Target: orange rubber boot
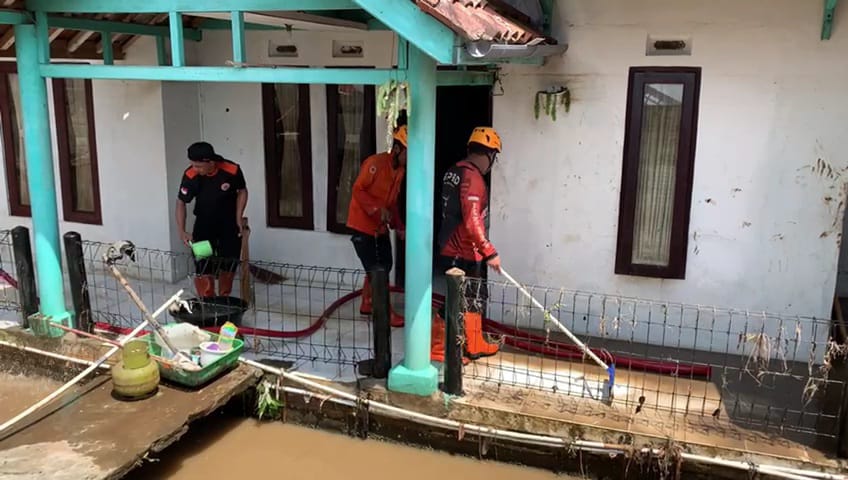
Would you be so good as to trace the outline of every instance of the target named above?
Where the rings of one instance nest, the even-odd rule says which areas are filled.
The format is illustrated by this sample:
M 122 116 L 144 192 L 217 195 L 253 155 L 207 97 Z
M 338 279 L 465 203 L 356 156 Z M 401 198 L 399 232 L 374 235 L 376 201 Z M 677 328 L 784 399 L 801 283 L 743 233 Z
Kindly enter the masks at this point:
M 466 355 L 472 359 L 477 359 L 497 354 L 499 350 L 499 345 L 490 343 L 483 337 L 482 326 L 482 315 L 478 313 L 466 312 L 464 317 L 466 340 Z
M 433 319 L 431 326 L 431 361 L 445 362 L 446 322 L 440 315 L 436 314 Z M 462 362 L 464 366 L 471 362 L 467 356 L 463 355 Z
M 369 277 L 366 274 L 362 290 L 361 297 L 360 314 L 365 315 L 370 315 L 372 312 L 372 293 L 370 281 Z
M 204 275 L 194 277 L 194 282 L 197 294 L 199 298 L 207 298 L 215 296 L 215 278 L 211 276 Z
M 437 313 L 432 320 L 431 329 L 431 361 L 444 362 L 445 348 L 445 320 L 440 317 Z
M 222 272 L 218 278 L 218 294 L 221 296 L 226 297 L 231 295 L 235 274 L 236 273 L 230 272 Z

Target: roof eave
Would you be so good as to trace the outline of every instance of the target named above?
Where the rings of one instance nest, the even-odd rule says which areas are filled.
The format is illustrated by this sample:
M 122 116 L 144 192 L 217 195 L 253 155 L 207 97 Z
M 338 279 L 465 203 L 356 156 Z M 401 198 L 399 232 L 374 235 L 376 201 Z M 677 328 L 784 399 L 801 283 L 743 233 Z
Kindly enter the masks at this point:
M 472 63 L 505 61 L 515 59 L 547 58 L 564 54 L 568 48 L 568 44 L 538 44 L 534 45 L 524 44 L 502 44 L 486 41 L 469 41 L 457 48 L 456 57 L 459 63 Z

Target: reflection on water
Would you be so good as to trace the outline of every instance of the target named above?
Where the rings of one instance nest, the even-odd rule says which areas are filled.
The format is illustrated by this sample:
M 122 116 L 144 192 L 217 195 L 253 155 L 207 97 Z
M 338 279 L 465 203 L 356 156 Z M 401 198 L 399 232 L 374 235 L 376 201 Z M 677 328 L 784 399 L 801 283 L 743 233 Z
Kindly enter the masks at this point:
M 490 480 L 549 480 L 566 478 L 541 470 L 492 462 L 487 462 L 373 440 L 360 440 L 341 435 L 278 422 L 269 423 L 223 415 L 215 415 L 197 425 L 193 425 L 188 434 L 161 454 L 161 461 L 140 467 L 125 478 L 132 480 L 167 479 L 178 480 L 212 479 L 287 478 L 301 480 L 327 480 L 334 479 L 357 480 L 401 480 L 483 479 Z

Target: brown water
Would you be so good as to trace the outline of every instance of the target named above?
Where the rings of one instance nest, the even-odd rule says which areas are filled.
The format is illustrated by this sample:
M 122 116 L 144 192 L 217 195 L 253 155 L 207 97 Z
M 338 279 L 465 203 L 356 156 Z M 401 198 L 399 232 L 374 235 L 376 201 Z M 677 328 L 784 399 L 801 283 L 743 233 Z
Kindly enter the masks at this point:
M 50 379 L 10 374 L 6 372 L 0 371 L 0 423 L 10 419 L 57 389 L 62 383 Z
M 217 415 L 193 428 L 179 442 L 162 452 L 160 462 L 148 464 L 133 471 L 125 478 L 129 480 L 169 479 L 178 480 L 249 478 L 288 478 L 300 480 L 400 480 L 435 480 L 459 478 L 495 480 L 546 480 L 571 478 L 536 469 L 483 461 L 372 440 L 360 440 L 341 435 L 277 422 L 261 423 L 254 420 Z

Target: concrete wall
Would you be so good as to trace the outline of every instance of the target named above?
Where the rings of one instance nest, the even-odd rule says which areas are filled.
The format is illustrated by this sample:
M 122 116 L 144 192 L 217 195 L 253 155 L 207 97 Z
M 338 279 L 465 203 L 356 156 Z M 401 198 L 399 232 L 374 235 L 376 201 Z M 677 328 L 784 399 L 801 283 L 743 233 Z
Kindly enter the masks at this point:
M 61 221 L 61 232 L 78 231 L 85 239 L 111 242 L 127 238 L 150 248 L 166 249 L 170 247 L 164 215 L 168 208 L 165 168 L 164 128 L 162 110 L 162 90 L 160 82 L 96 81 L 92 82 L 102 217 L 102 226 L 81 224 Z M 141 39 L 128 53 L 126 63 L 148 64 L 156 61 L 155 43 L 149 39 Z M 0 186 L 0 228 L 10 228 L 19 225 L 31 226 L 30 218 L 10 217 L 5 177 Z M 59 174 L 56 150 L 55 125 L 52 125 L 57 192 L 59 192 Z M 60 215 L 62 218 L 62 195 L 57 193 Z M 47 92 L 51 95 L 50 106 L 52 116 L 52 92 Z
M 247 179 L 250 195 L 247 212 L 252 228 L 250 257 L 290 263 L 353 268 L 361 268 L 348 236 L 327 232 L 327 135 L 326 90 L 324 85 L 310 85 L 313 193 L 314 205 L 314 231 L 266 227 L 266 199 L 261 89 L 259 84 L 204 83 L 200 85 L 203 138 L 213 144 L 221 154 L 241 165 Z M 291 40 L 286 32 L 248 32 L 248 57 L 250 62 L 317 66 L 362 65 L 388 68 L 394 57 L 395 39 L 389 32 L 293 32 Z M 230 36 L 225 32 L 205 33 L 198 60 L 203 65 L 222 65 L 231 57 Z M 364 42 L 365 57 L 361 59 L 333 59 L 331 42 L 335 40 L 360 39 Z M 268 58 L 269 43 L 292 40 L 299 48 L 300 58 Z M 385 149 L 385 123 L 377 119 L 377 148 Z
M 568 39 L 568 53 L 540 70 L 523 67 L 505 67 L 504 96 L 494 98 L 495 127 L 502 133 L 506 151 L 493 175 L 491 234 L 507 268 L 523 282 L 697 304 L 720 305 L 790 314 L 829 316 L 835 283 L 846 163 L 843 153 L 848 146 L 843 120 L 848 112 L 848 97 L 841 92 L 848 77 L 848 63 L 841 60 L 848 43 L 844 14 L 837 19 L 832 40 L 820 42 L 821 6 L 815 2 L 753 0 L 704 2 L 604 0 L 556 2 L 556 37 Z M 662 280 L 616 275 L 614 269 L 621 176 L 627 82 L 629 66 L 696 66 L 703 67 L 686 280 Z M 571 111 L 552 122 L 548 117 L 533 118 L 533 92 L 555 85 L 566 85 L 572 93 Z M 682 57 L 646 57 L 645 50 L 647 35 L 692 35 L 693 55 Z M 812 168 L 819 162 L 832 166 L 836 178 L 826 178 Z

